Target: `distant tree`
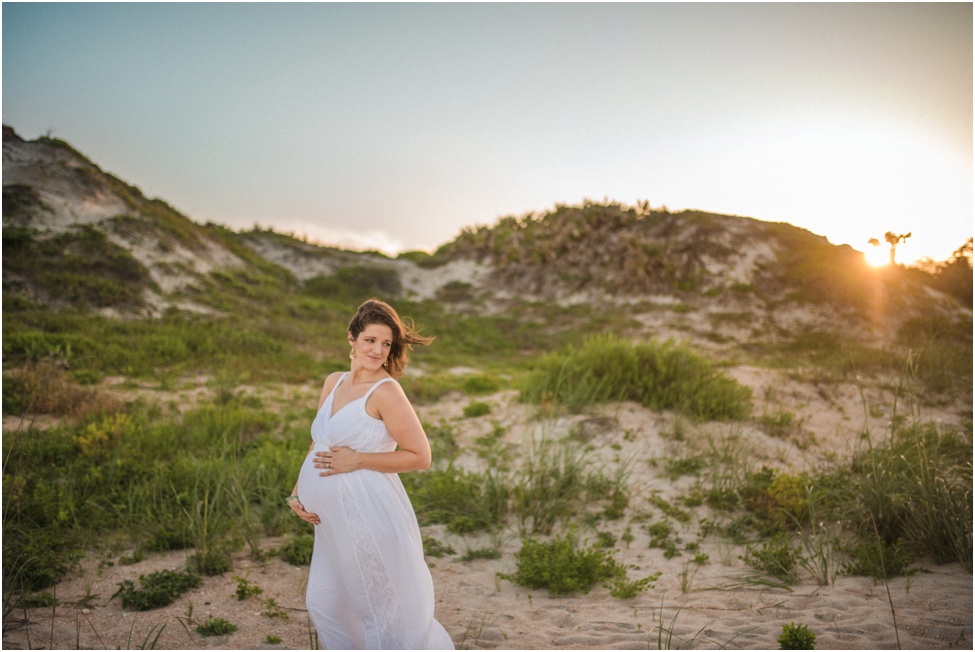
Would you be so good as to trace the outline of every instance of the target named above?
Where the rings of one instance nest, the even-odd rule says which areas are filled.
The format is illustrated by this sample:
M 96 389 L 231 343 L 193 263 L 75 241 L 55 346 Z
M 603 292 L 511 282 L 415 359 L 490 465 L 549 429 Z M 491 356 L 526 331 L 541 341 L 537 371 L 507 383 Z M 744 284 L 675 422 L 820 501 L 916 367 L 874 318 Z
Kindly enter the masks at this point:
M 939 289 L 960 299 L 971 306 L 973 301 L 973 267 L 972 263 L 973 251 L 973 240 L 971 237 L 953 253 L 952 257 L 939 266 L 935 274 L 935 286 Z
M 895 265 L 896 249 L 897 245 L 904 242 L 911 237 L 912 233 L 902 234 L 899 235 L 889 231 L 885 233 L 885 240 L 890 246 L 890 265 Z

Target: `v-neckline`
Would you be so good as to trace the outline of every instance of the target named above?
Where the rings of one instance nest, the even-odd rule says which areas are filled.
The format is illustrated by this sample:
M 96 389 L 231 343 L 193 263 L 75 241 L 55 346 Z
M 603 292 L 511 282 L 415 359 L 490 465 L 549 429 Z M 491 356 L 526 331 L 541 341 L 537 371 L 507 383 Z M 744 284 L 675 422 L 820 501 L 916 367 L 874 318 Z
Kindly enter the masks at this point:
M 339 409 L 334 409 L 335 397 L 338 389 L 348 376 L 348 372 L 345 373 L 333 389 L 330 396 L 332 401 L 329 405 L 329 420 L 331 420 L 346 408 L 355 403 L 367 398 L 374 387 L 385 380 L 386 378 L 379 379 L 368 388 L 363 396 L 352 400 L 343 405 Z

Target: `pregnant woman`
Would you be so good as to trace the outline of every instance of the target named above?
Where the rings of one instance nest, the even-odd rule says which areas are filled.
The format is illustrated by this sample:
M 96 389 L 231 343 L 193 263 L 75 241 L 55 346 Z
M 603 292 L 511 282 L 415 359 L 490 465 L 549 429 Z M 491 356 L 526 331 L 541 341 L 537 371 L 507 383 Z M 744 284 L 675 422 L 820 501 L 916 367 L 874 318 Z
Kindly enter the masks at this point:
M 331 374 L 324 382 L 317 414 L 311 426 L 312 443 L 288 503 L 297 516 L 315 525 L 315 538 L 305 602 L 321 645 L 329 649 L 453 649 L 453 642 L 435 617 L 432 579 L 424 560 L 420 532 L 412 506 L 397 473 L 429 468 L 431 448 L 419 420 L 399 384 L 394 379 L 406 369 L 412 344 L 429 344 L 433 338 L 422 337 L 410 326 L 405 325 L 390 305 L 374 299 L 362 304 L 348 326 L 351 371 Z

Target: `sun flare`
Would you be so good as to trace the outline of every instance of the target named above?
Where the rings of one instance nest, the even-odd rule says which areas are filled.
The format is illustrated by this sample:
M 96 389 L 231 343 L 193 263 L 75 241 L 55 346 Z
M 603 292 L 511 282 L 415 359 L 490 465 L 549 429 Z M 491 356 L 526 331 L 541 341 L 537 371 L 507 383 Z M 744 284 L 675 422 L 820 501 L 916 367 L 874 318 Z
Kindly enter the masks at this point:
M 867 263 L 873 267 L 881 267 L 889 264 L 889 250 L 881 245 L 871 245 L 866 246 L 864 253 L 864 257 Z

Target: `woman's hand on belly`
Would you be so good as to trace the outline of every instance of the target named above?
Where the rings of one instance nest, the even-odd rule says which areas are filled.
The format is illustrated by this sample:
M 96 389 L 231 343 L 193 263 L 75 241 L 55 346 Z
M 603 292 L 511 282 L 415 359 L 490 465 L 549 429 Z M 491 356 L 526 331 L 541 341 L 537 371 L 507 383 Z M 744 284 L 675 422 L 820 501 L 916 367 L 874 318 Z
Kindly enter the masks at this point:
M 320 519 L 318 515 L 307 511 L 299 499 L 290 501 L 289 505 L 293 512 L 300 518 L 314 525 L 318 525 L 320 523 Z
M 315 452 L 314 468 L 321 469 L 320 476 L 327 476 L 354 471 L 360 468 L 360 454 L 348 447 L 341 446 L 337 447 L 331 447 L 327 450 L 320 450 Z

